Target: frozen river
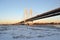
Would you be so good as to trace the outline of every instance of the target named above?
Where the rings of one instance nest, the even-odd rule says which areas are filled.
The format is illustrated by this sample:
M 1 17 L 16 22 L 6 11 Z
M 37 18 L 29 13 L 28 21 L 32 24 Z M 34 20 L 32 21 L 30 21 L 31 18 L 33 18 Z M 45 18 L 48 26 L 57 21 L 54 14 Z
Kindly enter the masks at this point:
M 6 26 L 0 26 L 0 40 L 60 40 L 60 24 L 59 26 L 58 28 L 55 24 L 55 26 L 49 25 L 45 25 L 33 26 L 21 25 L 10 25 Z

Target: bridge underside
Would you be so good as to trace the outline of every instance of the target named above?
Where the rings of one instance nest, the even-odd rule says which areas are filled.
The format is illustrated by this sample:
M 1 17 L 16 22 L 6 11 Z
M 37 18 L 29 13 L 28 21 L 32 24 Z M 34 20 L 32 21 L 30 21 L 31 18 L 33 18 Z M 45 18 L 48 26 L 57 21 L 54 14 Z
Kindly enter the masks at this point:
M 33 17 L 20 22 L 20 23 L 24 23 L 24 21 L 26 22 L 31 21 L 37 20 L 40 19 L 46 18 L 54 16 L 60 15 L 60 8 L 56 8 L 58 9 L 55 9 L 45 13 L 43 13 L 34 17 Z

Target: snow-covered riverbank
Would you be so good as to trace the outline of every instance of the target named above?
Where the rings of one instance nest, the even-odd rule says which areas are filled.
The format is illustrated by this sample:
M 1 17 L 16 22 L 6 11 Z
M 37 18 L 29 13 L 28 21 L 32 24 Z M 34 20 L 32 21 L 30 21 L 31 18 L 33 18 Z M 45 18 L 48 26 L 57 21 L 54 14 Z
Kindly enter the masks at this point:
M 58 29 L 57 27 L 58 25 L 42 25 L 38 26 L 36 25 L 35 27 L 24 25 L 13 25 L 15 26 L 11 25 L 9 26 L 0 26 L 0 40 L 60 40 L 60 28 Z M 56 28 L 54 27 L 56 26 Z M 59 26 L 60 26 L 60 25 L 59 25 Z

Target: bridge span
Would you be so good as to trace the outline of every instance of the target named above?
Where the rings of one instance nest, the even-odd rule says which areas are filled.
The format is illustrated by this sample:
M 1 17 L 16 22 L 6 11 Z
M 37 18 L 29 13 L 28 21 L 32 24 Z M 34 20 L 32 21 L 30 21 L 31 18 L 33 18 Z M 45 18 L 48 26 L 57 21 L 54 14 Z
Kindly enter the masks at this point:
M 45 18 L 51 17 L 55 16 L 60 15 L 60 8 L 56 8 L 56 9 L 43 13 L 34 17 L 24 20 L 18 23 L 24 23 L 25 20 L 25 22 L 32 21 Z

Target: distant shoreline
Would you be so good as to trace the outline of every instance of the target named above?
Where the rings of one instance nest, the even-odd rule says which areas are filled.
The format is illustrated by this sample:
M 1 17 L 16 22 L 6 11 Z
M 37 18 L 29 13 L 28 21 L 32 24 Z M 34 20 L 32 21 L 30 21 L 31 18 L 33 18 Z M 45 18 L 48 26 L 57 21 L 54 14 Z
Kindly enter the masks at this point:
M 0 24 L 1 25 L 60 25 L 60 23 L 56 23 L 52 22 L 50 23 L 31 23 L 23 24 L 25 23 L 21 24 L 16 24 L 18 23 L 12 24 Z

